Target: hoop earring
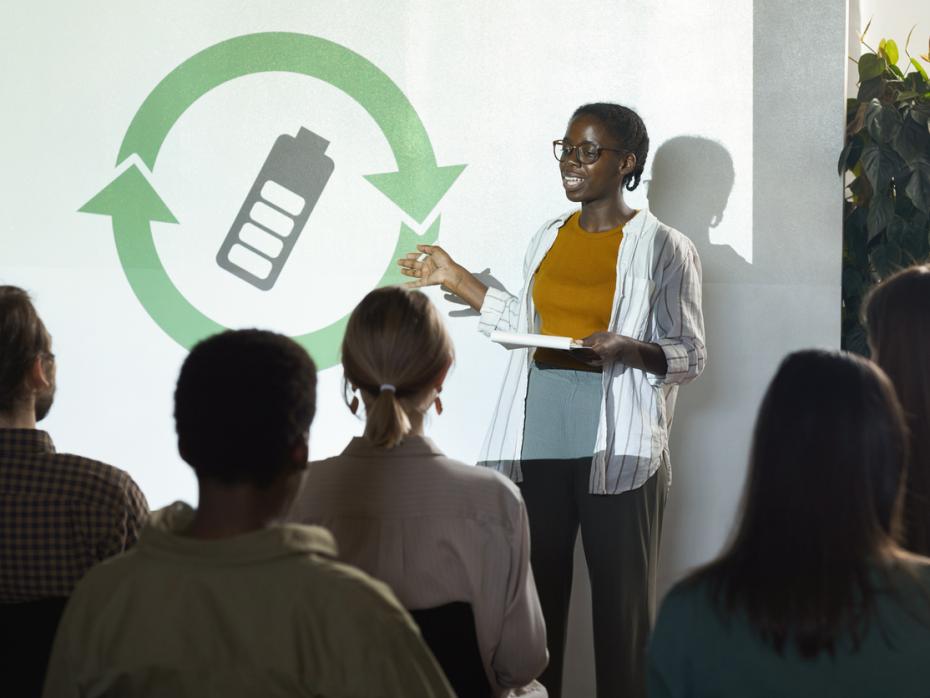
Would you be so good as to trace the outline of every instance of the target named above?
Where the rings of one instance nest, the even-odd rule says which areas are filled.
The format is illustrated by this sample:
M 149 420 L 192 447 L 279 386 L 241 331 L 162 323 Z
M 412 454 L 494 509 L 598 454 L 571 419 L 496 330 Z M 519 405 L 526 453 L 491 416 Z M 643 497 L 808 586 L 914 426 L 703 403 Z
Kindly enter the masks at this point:
M 443 405 L 440 397 L 438 396 L 434 399 L 434 404 L 436 411 L 437 415 L 441 415 L 443 412 Z

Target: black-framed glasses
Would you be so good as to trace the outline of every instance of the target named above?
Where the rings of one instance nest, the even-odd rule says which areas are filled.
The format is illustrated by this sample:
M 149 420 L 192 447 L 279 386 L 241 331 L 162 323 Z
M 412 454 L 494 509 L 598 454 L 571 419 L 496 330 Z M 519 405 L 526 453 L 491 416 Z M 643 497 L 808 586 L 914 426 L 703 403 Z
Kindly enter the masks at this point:
M 582 164 L 592 164 L 598 160 L 602 151 L 610 151 L 620 153 L 627 152 L 619 149 L 604 147 L 587 141 L 574 145 L 562 139 L 553 141 L 553 153 L 555 157 L 559 162 L 563 162 L 570 158 L 572 153 L 577 151 L 577 159 Z

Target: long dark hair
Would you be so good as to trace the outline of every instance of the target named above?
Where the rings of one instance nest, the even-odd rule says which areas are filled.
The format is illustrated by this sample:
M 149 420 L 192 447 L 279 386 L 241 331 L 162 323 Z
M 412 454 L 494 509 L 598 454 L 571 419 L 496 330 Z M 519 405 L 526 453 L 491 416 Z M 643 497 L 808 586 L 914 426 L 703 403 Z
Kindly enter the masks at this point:
M 791 354 L 783 361 L 762 402 L 755 429 L 741 514 L 733 542 L 719 559 L 693 574 L 690 581 L 708 581 L 712 599 L 723 618 L 741 613 L 764 640 L 780 653 L 792 642 L 804 658 L 833 651 L 840 636 L 847 636 L 857 648 L 874 611 L 873 566 L 890 567 L 896 558 L 895 535 L 900 511 L 901 487 L 906 459 L 905 429 L 901 410 L 887 376 L 867 360 L 845 353 L 811 350 Z
M 903 518 L 903 546 L 916 553 L 930 556 L 930 265 L 925 264 L 900 271 L 874 288 L 864 304 L 864 313 L 874 359 L 891 379 L 903 408 L 909 428 L 910 462 L 907 474 Z

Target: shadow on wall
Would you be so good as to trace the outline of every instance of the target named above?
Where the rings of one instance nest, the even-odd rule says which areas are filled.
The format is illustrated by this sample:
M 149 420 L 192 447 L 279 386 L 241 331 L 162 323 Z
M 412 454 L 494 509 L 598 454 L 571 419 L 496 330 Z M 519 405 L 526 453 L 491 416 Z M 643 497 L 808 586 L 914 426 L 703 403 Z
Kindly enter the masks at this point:
M 650 178 L 647 182 L 647 194 L 650 210 L 663 222 L 682 232 L 695 243 L 702 263 L 704 284 L 748 280 L 752 267 L 729 245 L 710 242 L 710 231 L 721 223 L 733 187 L 735 176 L 732 158 L 727 150 L 718 142 L 697 136 L 679 136 L 662 144 L 654 154 Z
M 729 245 L 710 242 L 711 230 L 722 223 L 736 177 L 731 156 L 721 143 L 697 136 L 680 136 L 663 143 L 655 153 L 647 194 L 650 208 L 660 220 L 682 232 L 694 242 L 701 260 L 703 272 L 703 304 L 708 361 L 703 375 L 694 383 L 680 389 L 670 443 L 673 483 L 663 525 L 662 551 L 659 569 L 659 590 L 662 594 L 687 568 L 718 553 L 718 549 L 706 541 L 726 538 L 730 516 L 723 514 L 737 498 L 742 485 L 746 451 L 744 434 L 734 432 L 737 424 L 744 432 L 746 398 L 741 387 L 751 376 L 743 375 L 749 359 L 744 356 L 745 332 L 750 332 L 754 307 L 749 293 L 745 292 L 758 270 L 745 260 Z

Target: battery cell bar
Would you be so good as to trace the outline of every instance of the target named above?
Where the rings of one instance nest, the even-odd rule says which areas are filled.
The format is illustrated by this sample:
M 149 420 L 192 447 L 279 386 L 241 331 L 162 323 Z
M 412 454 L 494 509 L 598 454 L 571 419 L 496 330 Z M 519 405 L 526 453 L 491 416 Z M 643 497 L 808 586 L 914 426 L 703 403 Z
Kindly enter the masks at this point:
M 286 237 L 290 235 L 294 227 L 294 223 L 292 219 L 285 214 L 270 206 L 262 201 L 258 201 L 252 207 L 249 213 L 249 217 L 258 224 L 281 237 Z
M 268 180 L 263 184 L 260 194 L 263 199 L 268 202 L 295 217 L 299 215 L 303 209 L 306 201 L 300 196 L 274 181 Z
M 271 234 L 251 223 L 245 223 L 242 228 L 239 235 L 239 239 L 246 244 L 271 258 L 276 258 L 281 252 L 283 248 L 283 243 L 281 239 Z
M 234 244 L 229 250 L 228 257 L 228 261 L 260 279 L 266 279 L 272 271 L 272 263 L 267 259 L 241 244 Z

